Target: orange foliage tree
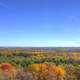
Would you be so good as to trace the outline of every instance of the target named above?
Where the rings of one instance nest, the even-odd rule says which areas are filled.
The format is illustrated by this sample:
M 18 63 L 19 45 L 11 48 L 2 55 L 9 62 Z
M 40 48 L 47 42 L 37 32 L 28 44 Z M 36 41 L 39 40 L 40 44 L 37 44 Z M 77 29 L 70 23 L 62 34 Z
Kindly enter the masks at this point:
M 55 80 L 62 80 L 65 73 L 64 69 L 58 66 L 53 65 L 39 64 L 32 64 L 28 66 L 28 70 L 32 73 L 35 80 L 53 80 L 55 77 Z M 53 76 L 54 77 L 49 77 L 49 76 Z M 36 75 L 37 75 L 37 76 L 36 77 Z M 50 78 L 47 78 L 48 77 Z
M 62 67 L 53 65 L 52 64 L 49 68 L 51 72 L 52 71 L 54 74 L 55 72 L 55 76 L 56 75 L 58 80 L 63 80 L 64 74 L 65 76 L 65 71 Z

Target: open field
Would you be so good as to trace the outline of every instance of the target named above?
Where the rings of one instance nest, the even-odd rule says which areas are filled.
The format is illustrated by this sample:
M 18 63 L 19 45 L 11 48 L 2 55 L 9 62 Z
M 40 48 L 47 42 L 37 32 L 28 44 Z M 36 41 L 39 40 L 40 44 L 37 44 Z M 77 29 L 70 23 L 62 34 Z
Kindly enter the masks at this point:
M 79 46 L 78 48 L 50 48 L 46 47 L 48 48 L 0 48 L 0 80 L 80 80 L 80 50 Z

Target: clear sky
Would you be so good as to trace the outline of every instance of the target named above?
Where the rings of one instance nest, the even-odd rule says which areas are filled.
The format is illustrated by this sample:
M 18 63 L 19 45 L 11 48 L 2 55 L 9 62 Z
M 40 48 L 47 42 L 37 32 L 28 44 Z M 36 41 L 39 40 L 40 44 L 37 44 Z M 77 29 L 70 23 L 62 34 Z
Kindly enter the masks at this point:
M 80 0 L 0 0 L 0 46 L 41 46 L 39 47 L 48 46 L 80 46 Z

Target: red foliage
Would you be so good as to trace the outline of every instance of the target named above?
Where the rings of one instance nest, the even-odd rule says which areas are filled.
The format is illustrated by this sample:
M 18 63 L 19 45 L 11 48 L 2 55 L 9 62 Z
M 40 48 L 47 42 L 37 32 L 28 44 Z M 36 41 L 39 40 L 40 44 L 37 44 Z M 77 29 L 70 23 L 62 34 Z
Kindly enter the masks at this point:
M 4 63 L 0 65 L 0 68 L 4 71 L 10 71 L 12 69 L 12 65 L 8 63 Z

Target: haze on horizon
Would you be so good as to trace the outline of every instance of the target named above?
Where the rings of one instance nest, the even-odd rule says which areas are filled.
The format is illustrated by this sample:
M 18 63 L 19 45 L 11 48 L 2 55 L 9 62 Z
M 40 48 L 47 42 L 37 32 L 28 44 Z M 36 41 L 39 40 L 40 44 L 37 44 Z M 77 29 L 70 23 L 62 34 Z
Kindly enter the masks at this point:
M 35 46 L 42 47 L 52 47 L 56 46 L 67 47 L 80 47 L 80 0 L 0 0 L 0 46 L 18 46 L 27 47 L 32 46 L 37 47 Z

